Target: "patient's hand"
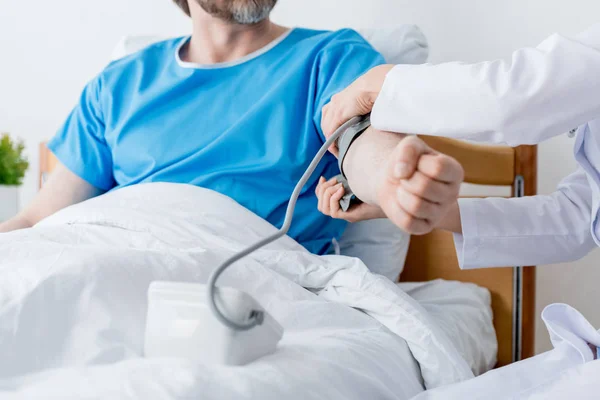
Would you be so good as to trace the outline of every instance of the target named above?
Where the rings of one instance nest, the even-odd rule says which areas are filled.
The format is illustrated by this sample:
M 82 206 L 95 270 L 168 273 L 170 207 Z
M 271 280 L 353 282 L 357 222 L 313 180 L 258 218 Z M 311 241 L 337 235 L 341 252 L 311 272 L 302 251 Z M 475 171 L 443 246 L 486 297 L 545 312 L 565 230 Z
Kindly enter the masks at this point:
M 333 178 L 328 181 L 322 176 L 316 189 L 316 194 L 318 198 L 318 209 L 324 214 L 337 219 L 342 219 L 351 222 L 355 222 L 372 219 L 385 218 L 386 216 L 380 207 L 364 203 L 354 205 L 346 212 L 342 211 L 339 203 L 345 193 L 343 185 Z
M 400 141 L 385 161 L 384 167 L 375 188 L 377 201 L 379 205 L 389 219 L 402 229 L 410 233 L 419 235 L 428 233 L 436 227 L 456 202 L 461 184 L 464 178 L 464 172 L 462 166 L 454 159 L 432 149 L 424 142 L 416 136 L 408 136 Z

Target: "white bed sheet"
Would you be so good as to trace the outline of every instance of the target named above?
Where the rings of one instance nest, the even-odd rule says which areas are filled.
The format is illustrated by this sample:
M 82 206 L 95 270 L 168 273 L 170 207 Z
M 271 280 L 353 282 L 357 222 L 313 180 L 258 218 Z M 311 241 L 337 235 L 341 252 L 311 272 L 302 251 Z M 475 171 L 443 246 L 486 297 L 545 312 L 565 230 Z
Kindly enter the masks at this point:
M 421 393 L 414 400 L 444 400 L 475 399 L 488 400 L 521 399 L 533 400 L 596 399 L 600 398 L 600 361 L 594 361 L 594 353 L 589 345 L 600 347 L 600 333 L 576 310 L 566 304 L 553 304 L 546 307 L 542 313 L 543 318 L 555 349 L 517 363 L 491 371 L 476 378 Z
M 181 360 L 141 359 L 148 284 L 154 280 L 205 281 L 213 268 L 228 255 L 272 232 L 275 228 L 222 195 L 192 186 L 171 184 L 146 184 L 119 190 L 59 212 L 33 229 L 0 235 L 0 376 L 0 394 L 15 399 L 105 399 L 190 399 L 194 398 L 329 399 L 408 399 L 425 388 L 434 388 L 473 377 L 469 364 L 431 314 L 390 280 L 370 273 L 360 260 L 339 256 L 316 257 L 287 237 L 241 261 L 226 274 L 220 283 L 241 288 L 259 300 L 286 329 L 278 352 L 242 369 L 196 365 Z
M 491 370 L 496 365 L 497 359 L 498 344 L 495 330 L 493 324 L 493 313 L 491 305 L 491 295 L 489 290 L 470 283 L 440 280 L 434 280 L 429 282 L 415 283 L 400 283 L 399 287 L 413 298 L 418 301 L 450 338 L 460 354 L 467 362 L 476 376 Z

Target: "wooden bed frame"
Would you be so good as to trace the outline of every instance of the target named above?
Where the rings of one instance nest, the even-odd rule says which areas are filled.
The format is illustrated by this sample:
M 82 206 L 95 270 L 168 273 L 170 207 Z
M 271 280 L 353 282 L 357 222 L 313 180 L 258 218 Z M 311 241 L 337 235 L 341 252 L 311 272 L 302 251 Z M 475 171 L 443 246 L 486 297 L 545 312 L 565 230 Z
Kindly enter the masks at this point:
M 435 231 L 425 236 L 412 236 L 405 268 L 400 278 L 401 281 L 427 281 L 439 278 L 443 279 L 470 282 L 489 289 L 492 295 L 492 305 L 494 313 L 494 323 L 498 341 L 498 366 L 503 366 L 534 355 L 535 301 L 535 267 L 513 266 L 502 268 L 490 268 L 464 271 L 459 269 L 453 238 L 449 232 Z M 537 146 L 522 146 L 515 148 L 500 146 L 484 146 L 442 138 L 422 137 L 432 147 L 457 159 L 465 168 L 465 182 L 478 185 L 511 187 L 513 197 L 535 195 L 537 184 Z
M 427 281 L 435 279 L 444 279 L 471 282 L 489 289 L 492 295 L 492 305 L 494 313 L 494 323 L 498 340 L 498 367 L 532 356 L 534 352 L 535 267 L 512 266 L 504 268 L 499 268 L 463 271 L 459 269 L 452 235 L 446 232 L 434 231 L 429 235 L 412 237 L 404 272 L 400 276 L 400 281 Z M 465 168 L 465 181 L 472 184 L 490 186 L 510 186 L 514 197 L 535 195 L 537 185 L 537 150 L 535 146 L 523 146 L 516 148 L 478 145 L 442 138 L 422 137 L 430 146 L 457 159 Z M 40 186 L 58 162 L 43 142 L 40 146 Z

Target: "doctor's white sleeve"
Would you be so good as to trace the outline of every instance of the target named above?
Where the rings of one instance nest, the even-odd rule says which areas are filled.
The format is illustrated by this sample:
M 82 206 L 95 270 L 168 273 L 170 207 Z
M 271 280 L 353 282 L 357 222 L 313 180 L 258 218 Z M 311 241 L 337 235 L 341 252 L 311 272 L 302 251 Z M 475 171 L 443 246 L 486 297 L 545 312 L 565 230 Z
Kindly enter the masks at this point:
M 415 65 L 398 65 L 389 72 L 372 112 L 371 119 L 373 126 L 378 129 L 411 134 L 421 134 L 508 144 L 512 146 L 536 143 L 571 130 L 600 116 L 600 23 L 572 38 L 554 34 L 535 48 L 524 48 L 514 52 L 511 59 L 472 64 L 454 63 Z
M 564 179 L 554 194 L 519 198 L 460 199 L 459 204 L 463 233 L 454 235 L 455 244 L 460 265 L 462 269 L 503 266 L 521 266 L 558 263 L 576 260 L 584 256 L 596 247 L 591 233 L 590 224 L 592 201 L 592 193 L 585 172 L 581 169 Z

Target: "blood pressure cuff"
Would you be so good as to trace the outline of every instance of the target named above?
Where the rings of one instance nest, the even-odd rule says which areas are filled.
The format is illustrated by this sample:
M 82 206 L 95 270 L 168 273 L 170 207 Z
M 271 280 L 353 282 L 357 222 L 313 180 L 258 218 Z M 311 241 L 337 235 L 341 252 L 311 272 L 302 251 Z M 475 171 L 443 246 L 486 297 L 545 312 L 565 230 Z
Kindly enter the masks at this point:
M 370 115 L 362 116 L 358 122 L 347 129 L 340 137 L 337 142 L 339 153 L 338 162 L 341 175 L 336 176 L 337 182 L 342 183 L 345 190 L 345 194 L 340 201 L 340 207 L 343 211 L 347 211 L 353 204 L 362 203 L 353 193 L 349 185 L 343 170 L 343 163 L 348 150 L 356 139 L 371 126 Z

